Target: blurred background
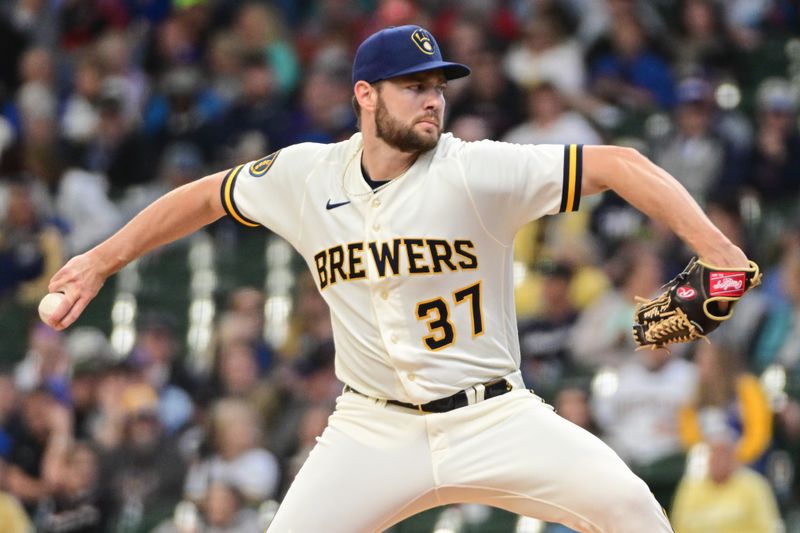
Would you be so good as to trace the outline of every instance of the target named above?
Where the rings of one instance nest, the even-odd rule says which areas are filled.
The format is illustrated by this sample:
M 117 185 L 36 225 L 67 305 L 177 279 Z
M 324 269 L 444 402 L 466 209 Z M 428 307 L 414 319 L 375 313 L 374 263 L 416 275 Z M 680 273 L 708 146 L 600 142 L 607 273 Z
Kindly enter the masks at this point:
M 300 259 L 287 244 L 264 229 L 246 230 L 228 219 L 135 261 L 110 280 L 74 327 L 59 333 L 39 323 L 35 310 L 51 275 L 70 257 L 96 245 L 154 199 L 177 186 L 300 141 L 337 142 L 355 132 L 349 73 L 354 50 L 363 38 L 386 25 L 419 24 L 432 31 L 450 59 L 471 65 L 473 76 L 449 83 L 446 129 L 465 140 L 494 139 L 518 143 L 608 143 L 635 147 L 680 180 L 718 226 L 764 268 L 764 284 L 738 304 L 734 317 L 706 342 L 663 351 L 635 351 L 630 332 L 635 295 L 650 297 L 692 257 L 668 229 L 646 220 L 612 193 L 583 199 L 580 213 L 533 222 L 517 236 L 515 274 L 523 371 L 528 384 L 572 421 L 603 438 L 648 484 L 681 532 L 800 532 L 800 140 L 798 118 L 800 79 L 800 3 L 795 0 L 263 0 L 3 0 L 0 4 L 0 525 L 7 532 L 238 532 L 263 530 L 323 427 L 342 388 L 333 372 L 333 346 L 327 309 Z M 391 528 L 396 532 L 560 532 L 568 530 L 472 504 L 432 510 Z

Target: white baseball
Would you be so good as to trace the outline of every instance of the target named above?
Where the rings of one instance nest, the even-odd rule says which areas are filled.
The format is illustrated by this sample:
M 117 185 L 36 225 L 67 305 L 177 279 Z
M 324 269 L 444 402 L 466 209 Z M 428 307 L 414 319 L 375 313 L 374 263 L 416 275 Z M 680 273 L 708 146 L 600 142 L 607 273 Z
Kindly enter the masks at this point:
M 42 298 L 38 307 L 39 316 L 43 322 L 48 323 L 51 316 L 58 308 L 66 297 L 63 293 L 59 292 L 49 293 Z

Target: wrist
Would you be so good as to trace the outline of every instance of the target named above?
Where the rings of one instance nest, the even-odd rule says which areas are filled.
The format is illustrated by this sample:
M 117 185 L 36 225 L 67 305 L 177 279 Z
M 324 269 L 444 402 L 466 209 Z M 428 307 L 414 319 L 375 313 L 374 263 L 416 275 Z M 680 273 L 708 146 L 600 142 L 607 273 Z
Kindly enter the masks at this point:
M 699 247 L 695 248 L 698 254 L 699 259 L 707 264 L 718 267 L 723 267 L 744 268 L 749 267 L 749 261 L 743 251 L 729 240 L 725 239 L 724 241 L 712 246 Z
M 103 243 L 88 251 L 86 255 L 92 265 L 95 272 L 104 280 L 122 268 L 126 263 L 121 254 L 110 250 L 107 243 Z

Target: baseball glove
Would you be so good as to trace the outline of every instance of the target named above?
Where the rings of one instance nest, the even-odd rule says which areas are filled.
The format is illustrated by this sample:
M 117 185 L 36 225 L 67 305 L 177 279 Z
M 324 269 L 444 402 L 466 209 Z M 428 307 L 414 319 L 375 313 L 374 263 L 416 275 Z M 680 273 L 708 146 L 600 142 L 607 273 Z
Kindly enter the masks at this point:
M 750 267 L 742 269 L 714 267 L 694 257 L 681 273 L 664 286 L 664 292 L 652 300 L 638 298 L 639 303 L 634 314 L 633 337 L 639 347 L 657 348 L 673 343 L 691 341 L 705 336 L 731 317 L 735 303 L 750 289 L 761 283 L 761 273 L 757 264 L 750 260 Z M 727 306 L 720 303 L 727 302 Z

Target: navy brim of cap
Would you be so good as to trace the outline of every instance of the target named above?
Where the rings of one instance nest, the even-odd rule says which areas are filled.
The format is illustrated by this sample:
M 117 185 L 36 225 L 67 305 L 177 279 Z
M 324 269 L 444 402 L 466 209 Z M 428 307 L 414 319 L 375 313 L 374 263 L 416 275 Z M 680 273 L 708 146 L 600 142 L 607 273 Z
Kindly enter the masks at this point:
M 451 80 L 468 76 L 472 70 L 465 65 L 458 63 L 442 61 L 435 62 L 428 62 L 406 69 L 393 73 L 389 76 L 375 80 L 370 81 L 370 83 L 401 76 L 438 69 L 442 69 L 446 79 Z

